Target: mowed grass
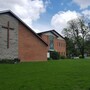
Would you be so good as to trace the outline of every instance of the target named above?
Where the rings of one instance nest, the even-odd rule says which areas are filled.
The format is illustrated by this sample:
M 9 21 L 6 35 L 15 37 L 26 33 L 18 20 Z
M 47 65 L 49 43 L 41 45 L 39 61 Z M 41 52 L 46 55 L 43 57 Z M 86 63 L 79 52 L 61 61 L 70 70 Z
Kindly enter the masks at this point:
M 31 62 L 27 63 L 11 64 L 0 64 L 0 90 L 90 90 L 90 61 L 89 59 L 87 60 L 63 60 L 55 61 L 39 62 Z

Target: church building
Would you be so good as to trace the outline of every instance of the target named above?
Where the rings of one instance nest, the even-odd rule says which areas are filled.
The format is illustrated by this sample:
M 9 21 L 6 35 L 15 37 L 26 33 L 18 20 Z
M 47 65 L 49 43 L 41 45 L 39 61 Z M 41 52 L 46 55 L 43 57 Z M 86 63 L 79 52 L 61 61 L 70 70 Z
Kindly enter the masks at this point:
M 38 34 L 48 45 L 48 51 L 49 55 L 52 51 L 57 51 L 60 55 L 61 56 L 65 56 L 66 58 L 66 42 L 64 38 L 57 32 L 54 30 L 50 30 L 48 31 L 47 31 L 39 33 Z
M 48 44 L 39 36 L 27 25 L 18 17 L 11 11 L 1 11 L 0 14 L 0 59 L 11 59 L 18 58 L 22 61 L 20 62 L 37 61 L 47 61 L 47 60 Z M 56 33 L 54 36 L 58 37 L 57 36 Z M 52 48 L 54 47 L 50 47 L 50 49 Z M 64 52 L 63 52 L 64 54 L 66 53 Z

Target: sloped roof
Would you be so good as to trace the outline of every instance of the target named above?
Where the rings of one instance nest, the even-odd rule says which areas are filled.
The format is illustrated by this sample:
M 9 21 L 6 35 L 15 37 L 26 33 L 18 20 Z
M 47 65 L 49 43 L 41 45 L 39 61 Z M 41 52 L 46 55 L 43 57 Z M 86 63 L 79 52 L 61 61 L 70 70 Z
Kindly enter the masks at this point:
M 9 13 L 10 14 L 20 22 L 26 27 L 30 30 L 28 31 L 30 31 L 40 40 L 46 45 L 48 46 L 48 44 L 47 43 L 43 41 L 41 37 L 37 35 L 38 34 L 34 32 L 28 25 L 23 22 L 25 21 L 23 21 L 16 15 L 10 10 L 3 10 L 5 11 L 0 11 L 0 15 L 3 14 Z
M 38 35 L 42 35 L 42 34 L 50 32 L 56 36 L 56 37 L 60 37 L 59 36 L 63 38 L 64 40 L 65 38 L 56 31 L 54 30 L 49 30 L 47 31 L 46 31 L 38 33 Z

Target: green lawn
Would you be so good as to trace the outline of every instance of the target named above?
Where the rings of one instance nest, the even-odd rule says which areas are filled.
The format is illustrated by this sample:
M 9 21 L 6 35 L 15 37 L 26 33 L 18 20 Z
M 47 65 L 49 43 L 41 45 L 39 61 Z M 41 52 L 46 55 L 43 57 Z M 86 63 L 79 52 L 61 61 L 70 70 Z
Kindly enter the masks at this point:
M 90 90 L 90 61 L 89 59 L 87 60 L 62 60 L 56 61 L 40 62 L 31 62 L 27 63 L 11 64 L 0 64 L 0 90 Z

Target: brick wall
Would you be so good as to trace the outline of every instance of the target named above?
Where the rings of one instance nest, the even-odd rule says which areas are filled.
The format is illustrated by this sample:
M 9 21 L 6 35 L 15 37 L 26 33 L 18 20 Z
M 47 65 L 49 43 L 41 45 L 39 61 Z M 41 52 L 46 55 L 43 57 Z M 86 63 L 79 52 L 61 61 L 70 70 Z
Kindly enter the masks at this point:
M 49 43 L 50 45 L 49 36 L 47 35 L 43 35 L 39 36 L 48 44 L 48 51 L 49 49 Z
M 37 36 L 33 34 L 29 29 L 28 31 L 28 27 L 27 29 L 22 23 L 19 23 L 19 36 L 18 34 L 19 40 L 19 58 L 23 61 L 47 61 L 47 47 L 41 40 L 37 38 Z
M 54 39 L 54 49 L 58 52 L 59 52 L 60 55 L 65 56 L 66 56 L 66 43 L 64 39 L 57 39 L 55 36 Z M 43 35 L 45 34 L 41 35 L 41 37 L 47 44 L 48 42 L 48 50 L 49 48 L 49 42 L 50 44 L 49 40 L 49 36 L 47 35 Z
M 65 40 L 62 39 L 62 40 L 55 38 L 54 41 L 54 47 L 57 52 L 60 52 L 58 53 L 62 56 L 66 56 L 66 44 Z

